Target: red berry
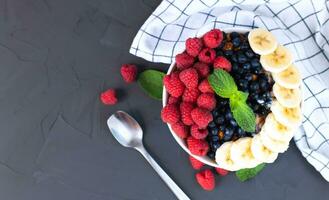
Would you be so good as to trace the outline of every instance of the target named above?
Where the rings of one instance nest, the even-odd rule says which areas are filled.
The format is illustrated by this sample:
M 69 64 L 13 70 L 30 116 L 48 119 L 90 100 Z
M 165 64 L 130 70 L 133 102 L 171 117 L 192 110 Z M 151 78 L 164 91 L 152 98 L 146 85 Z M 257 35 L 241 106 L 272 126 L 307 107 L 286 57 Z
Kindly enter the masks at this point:
M 208 77 L 209 73 L 210 73 L 210 69 L 208 65 L 206 63 L 198 62 L 193 65 L 193 66 L 197 71 L 199 75 L 201 78 L 205 78 Z
M 171 127 L 177 136 L 181 138 L 181 139 L 185 139 L 189 134 L 189 127 L 184 124 L 180 121 L 176 123 L 171 126 Z
M 215 188 L 215 177 L 213 173 L 210 169 L 206 169 L 206 170 L 200 172 L 196 174 L 196 179 L 199 184 L 204 190 L 211 191 Z
M 207 153 L 209 149 L 209 147 L 208 143 L 204 140 L 198 139 L 194 139 L 196 138 L 189 136 L 186 141 L 187 143 L 188 148 L 192 154 L 200 156 L 205 156 Z
M 178 69 L 182 70 L 188 68 L 192 66 L 194 62 L 194 58 L 186 53 L 184 51 L 183 53 L 177 54 L 175 58 L 176 62 L 176 65 Z
M 102 93 L 101 92 L 100 98 L 103 104 L 108 105 L 113 105 L 117 103 L 116 91 L 113 89 L 109 89 L 107 90 Z
M 203 163 L 192 156 L 189 156 L 189 159 L 191 164 L 193 168 L 193 169 L 197 170 L 201 169 L 204 165 L 204 163 Z
M 179 121 L 180 117 L 180 113 L 178 108 L 177 105 L 173 104 L 168 104 L 162 109 L 161 113 L 161 117 L 164 123 L 165 122 L 171 124 L 173 124 Z
M 202 49 L 203 47 L 203 43 L 201 39 L 196 37 L 192 38 L 187 39 L 185 44 L 186 48 L 186 52 L 190 55 L 194 57 L 196 57 Z
M 196 88 L 197 88 L 198 84 L 198 74 L 196 70 L 197 69 L 192 68 L 188 68 L 180 72 L 179 77 L 182 82 L 183 82 L 186 87 L 191 89 Z
M 222 176 L 226 176 L 228 173 L 228 171 L 224 169 L 220 168 L 215 168 L 216 172 L 220 175 Z
M 222 56 L 217 57 L 214 61 L 214 65 L 213 63 L 214 69 L 222 69 L 227 71 L 230 72 L 232 67 L 231 62 L 229 60 Z
M 203 36 L 203 40 L 205 45 L 210 48 L 214 48 L 218 47 L 221 43 L 223 39 L 223 34 L 221 30 L 217 29 L 214 29 L 208 32 Z
M 214 93 L 214 92 L 207 79 L 205 79 L 199 84 L 198 89 L 203 93 Z
M 191 116 L 193 120 L 199 127 L 200 128 L 206 128 L 210 121 L 211 122 L 213 119 L 213 117 L 211 113 L 207 109 L 196 107 L 198 108 L 194 108 L 191 113 Z
M 122 77 L 125 82 L 130 83 L 135 81 L 137 76 L 137 69 L 136 65 L 130 64 L 126 64 L 122 65 L 120 70 L 121 74 Z
M 214 109 L 216 106 L 216 101 L 215 97 L 213 93 L 203 93 L 198 97 L 197 102 L 198 107 L 204 108 L 210 111 Z
M 196 88 L 190 89 L 186 88 L 183 94 L 182 99 L 183 101 L 188 102 L 194 103 L 196 102 L 198 97 L 200 93 L 198 89 Z
M 191 112 L 194 108 L 195 106 L 191 103 L 187 102 L 183 102 L 180 104 L 180 108 L 181 118 L 182 122 L 186 125 L 192 125 L 194 123 L 191 116 Z
M 191 126 L 190 132 L 192 136 L 196 139 L 202 139 L 206 138 L 208 134 L 208 130 L 206 129 L 199 129 L 198 125 L 195 124 Z
M 179 73 L 178 72 L 174 72 L 173 74 L 167 75 L 163 78 L 163 82 L 166 89 L 169 94 L 174 97 L 178 97 L 182 96 L 183 92 L 184 92 L 185 88 L 184 84 L 180 81 L 179 77 Z
M 205 48 L 199 53 L 198 57 L 200 61 L 208 64 L 213 62 L 216 56 L 216 53 L 214 49 L 209 48 Z
M 175 104 L 179 102 L 180 100 L 181 99 L 176 97 L 170 96 L 168 99 L 168 104 Z

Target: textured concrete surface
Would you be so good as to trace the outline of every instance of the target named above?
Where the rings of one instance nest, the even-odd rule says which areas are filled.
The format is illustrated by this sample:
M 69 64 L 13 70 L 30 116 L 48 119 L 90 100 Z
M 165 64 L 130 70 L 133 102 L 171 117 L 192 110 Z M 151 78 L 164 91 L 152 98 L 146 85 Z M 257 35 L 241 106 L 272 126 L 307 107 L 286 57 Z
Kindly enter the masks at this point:
M 175 199 L 171 192 L 137 152 L 122 147 L 110 136 L 105 124 L 106 119 L 116 110 L 121 109 L 131 113 L 142 125 L 145 131 L 145 145 L 160 164 L 177 182 L 192 199 L 230 199 L 234 200 L 261 199 L 280 200 L 287 199 L 327 199 L 329 195 L 328 185 L 314 169 L 307 163 L 293 143 L 287 153 L 280 156 L 276 163 L 268 166 L 257 178 L 245 183 L 240 183 L 233 174 L 217 180 L 218 186 L 213 192 L 203 192 L 194 180 L 194 172 L 189 165 L 186 153 L 179 147 L 171 136 L 166 125 L 161 122 L 159 115 L 161 103 L 149 98 L 139 89 L 137 84 L 125 85 L 119 75 L 119 68 L 121 63 L 137 63 L 141 69 L 150 68 L 165 70 L 169 65 L 149 63 L 128 53 L 129 46 L 137 30 L 160 1 L 147 0 L 0 0 L 0 191 L 0 200 L 138 200 L 153 199 L 162 200 Z M 104 88 L 112 87 L 118 89 L 120 102 L 114 107 L 100 105 L 98 95 Z

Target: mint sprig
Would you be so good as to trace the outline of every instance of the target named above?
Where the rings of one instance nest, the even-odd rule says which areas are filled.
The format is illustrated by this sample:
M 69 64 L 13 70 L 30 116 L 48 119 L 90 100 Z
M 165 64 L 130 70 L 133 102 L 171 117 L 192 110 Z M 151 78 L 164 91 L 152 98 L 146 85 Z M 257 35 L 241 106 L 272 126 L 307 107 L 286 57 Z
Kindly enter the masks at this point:
M 138 80 L 137 80 L 141 88 L 151 97 L 155 99 L 160 100 L 162 99 L 163 84 L 162 82 L 163 78 L 165 75 L 164 73 L 156 70 L 145 70 L 138 76 Z
M 230 108 L 233 114 L 233 116 L 237 123 L 244 131 L 251 132 L 255 131 L 256 125 L 256 118 L 251 108 L 247 105 L 246 101 L 248 97 L 248 93 L 243 92 L 238 90 L 237 86 L 233 78 L 229 73 L 224 70 L 220 69 L 215 69 L 213 73 L 208 77 L 208 81 L 212 88 L 216 93 L 218 95 L 224 98 L 229 98 Z
M 243 182 L 250 179 L 254 177 L 264 169 L 265 165 L 263 162 L 262 164 L 260 164 L 253 168 L 247 169 L 242 169 L 235 172 L 236 175 L 238 179 L 242 182 Z

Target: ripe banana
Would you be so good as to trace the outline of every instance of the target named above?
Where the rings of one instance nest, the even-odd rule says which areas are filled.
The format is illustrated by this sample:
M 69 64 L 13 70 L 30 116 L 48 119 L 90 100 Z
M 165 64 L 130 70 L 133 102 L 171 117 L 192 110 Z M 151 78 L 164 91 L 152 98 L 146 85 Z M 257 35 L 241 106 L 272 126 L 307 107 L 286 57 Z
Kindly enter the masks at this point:
M 300 87 L 301 83 L 301 76 L 299 71 L 293 64 L 288 67 L 288 68 L 281 72 L 272 74 L 274 81 L 276 82 L 283 87 L 291 89 L 296 89 Z
M 272 113 L 270 113 L 266 118 L 265 122 L 262 128 L 262 129 L 266 130 L 265 131 L 269 136 L 271 138 L 275 140 L 284 141 L 289 141 L 292 139 L 295 130 L 289 127 L 285 126 L 277 121 Z
M 245 138 L 241 138 L 233 142 L 231 149 L 231 158 L 235 163 L 239 163 L 242 167 L 243 168 L 252 168 L 256 166 L 261 163 L 260 161 L 256 159 L 252 153 L 251 148 L 252 138 L 250 137 L 243 137 Z
M 255 53 L 262 55 L 266 55 L 271 53 L 276 49 L 278 44 L 276 40 L 276 39 L 272 33 L 264 29 L 260 28 L 256 29 L 253 29 L 253 30 L 249 32 L 248 38 L 250 46 Z
M 289 145 L 289 141 L 281 141 L 273 139 L 270 137 L 269 136 L 268 131 L 267 131 L 264 129 L 263 128 L 259 134 L 261 138 L 261 141 L 265 147 L 274 152 L 281 153 L 285 152 L 288 149 Z
M 271 108 L 271 110 L 276 120 L 282 124 L 288 127 L 294 128 L 299 126 L 301 123 L 302 119 L 302 115 L 301 110 L 299 106 L 291 108 L 288 108 L 283 106 L 277 101 L 273 101 Z
M 302 97 L 300 88 L 292 89 L 287 88 L 283 87 L 277 83 L 276 82 L 273 86 L 273 93 L 277 100 L 282 106 L 286 107 L 291 108 L 295 107 L 300 106 L 301 100 L 302 102 Z
M 264 145 L 261 140 L 261 136 L 258 134 L 252 138 L 251 149 L 252 153 L 255 158 L 261 162 L 269 163 L 273 163 L 276 159 L 278 155 L 278 153 L 272 151 L 265 146 Z
M 233 143 L 231 140 L 230 142 L 226 142 L 223 144 L 217 149 L 215 159 L 217 163 L 220 167 L 229 171 L 236 171 L 240 169 L 241 169 L 240 163 L 234 162 L 231 158 L 231 148 Z
M 276 49 L 271 53 L 267 55 L 261 55 L 260 59 L 260 63 L 261 63 L 263 68 L 268 71 L 273 73 L 277 73 L 281 72 L 287 68 L 292 64 L 293 58 L 292 54 L 291 53 L 286 47 L 279 45 L 278 45 Z

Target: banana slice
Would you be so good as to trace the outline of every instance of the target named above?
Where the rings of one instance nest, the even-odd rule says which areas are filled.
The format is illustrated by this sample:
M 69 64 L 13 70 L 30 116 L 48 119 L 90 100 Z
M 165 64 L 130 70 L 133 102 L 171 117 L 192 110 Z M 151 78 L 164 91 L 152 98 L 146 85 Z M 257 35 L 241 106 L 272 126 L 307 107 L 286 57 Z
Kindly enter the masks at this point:
M 302 120 L 302 115 L 301 110 L 299 106 L 292 108 L 283 107 L 278 101 L 273 101 L 271 108 L 271 110 L 276 120 L 282 124 L 288 127 L 294 128 L 299 126 L 301 124 Z
M 265 147 L 269 149 L 271 151 L 279 153 L 283 153 L 284 152 L 288 149 L 289 145 L 289 141 L 283 141 L 275 140 L 270 137 L 269 136 L 268 132 L 264 129 L 263 128 L 259 134 L 261 138 L 261 141 Z
M 215 158 L 217 163 L 221 168 L 231 171 L 236 171 L 240 169 L 241 169 L 239 163 L 234 162 L 231 158 L 231 149 L 233 142 L 226 142 L 223 144 L 217 149 Z
M 290 51 L 286 48 L 284 46 L 278 45 L 278 47 L 271 53 L 267 55 L 261 55 L 260 60 L 260 62 L 265 70 L 266 70 L 273 73 L 277 73 L 281 72 L 287 68 L 292 64 L 293 58 L 293 57 Z
M 272 151 L 265 146 L 264 145 L 261 140 L 261 136 L 258 134 L 253 137 L 251 145 L 251 150 L 254 157 L 261 162 L 269 163 L 273 163 L 276 159 L 278 155 L 278 153 Z
M 250 137 L 243 137 L 245 138 L 241 138 L 233 142 L 231 149 L 231 158 L 235 163 L 239 163 L 242 167 L 243 168 L 252 168 L 256 166 L 261 163 L 258 159 L 257 161 L 256 159 L 253 155 L 251 149 L 252 138 Z
M 279 73 L 273 73 L 272 75 L 275 82 L 276 82 L 283 87 L 291 89 L 298 89 L 301 84 L 301 76 L 299 71 L 293 64 L 283 71 Z
M 285 107 L 291 108 L 295 107 L 300 106 L 300 105 L 302 98 L 301 92 L 300 88 L 292 89 L 286 88 L 281 86 L 277 83 L 276 82 L 273 86 L 273 93 L 279 103 Z
M 262 55 L 266 55 L 271 53 L 276 49 L 278 44 L 274 35 L 270 32 L 264 29 L 260 28 L 256 29 L 254 29 L 248 34 L 248 38 L 250 46 L 255 53 Z
M 277 121 L 272 113 L 269 113 L 266 118 L 263 127 L 262 127 L 269 136 L 271 138 L 275 140 L 284 141 L 290 141 L 294 135 L 294 129 L 293 129 L 289 127 L 285 126 Z

